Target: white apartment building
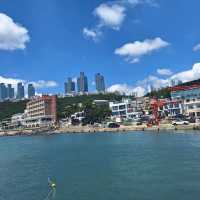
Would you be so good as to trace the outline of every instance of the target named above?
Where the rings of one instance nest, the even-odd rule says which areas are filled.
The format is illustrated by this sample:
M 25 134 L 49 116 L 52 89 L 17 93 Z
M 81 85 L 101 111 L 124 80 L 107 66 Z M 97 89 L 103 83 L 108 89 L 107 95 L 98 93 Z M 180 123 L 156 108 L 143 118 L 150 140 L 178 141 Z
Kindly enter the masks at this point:
M 160 114 L 164 116 L 173 117 L 179 115 L 184 114 L 184 105 L 182 101 L 180 100 L 166 100 L 166 101 L 162 107 L 159 107 L 159 112 L 162 113 Z
M 139 118 L 143 113 L 143 111 L 141 106 L 141 102 L 139 102 L 139 105 L 136 100 L 124 99 L 120 102 L 109 102 L 109 106 L 112 112 L 112 119 L 114 119 L 119 122 L 125 119 L 132 119 Z

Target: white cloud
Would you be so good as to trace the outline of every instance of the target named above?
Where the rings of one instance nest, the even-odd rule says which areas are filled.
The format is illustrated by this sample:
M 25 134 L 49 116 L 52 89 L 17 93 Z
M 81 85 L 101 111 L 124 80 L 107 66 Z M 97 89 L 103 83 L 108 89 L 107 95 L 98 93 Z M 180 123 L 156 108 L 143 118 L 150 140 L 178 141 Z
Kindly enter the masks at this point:
M 37 88 L 40 89 L 44 88 L 48 88 L 57 87 L 58 85 L 58 83 L 54 81 L 51 80 L 47 81 L 43 80 L 35 81 L 31 81 L 20 79 L 11 78 L 0 76 L 0 83 L 3 83 L 7 85 L 8 84 L 12 84 L 12 85 L 15 89 L 17 88 L 17 84 L 20 82 L 22 82 L 25 86 L 26 88 L 28 84 L 31 83 Z
M 167 80 L 169 79 L 162 79 L 152 75 L 149 75 L 148 77 L 142 80 L 137 82 L 137 86 L 138 85 L 144 88 L 145 88 L 146 92 L 148 90 L 149 86 L 153 86 L 153 88 L 157 89 L 168 86 L 169 81 Z
M 195 45 L 193 48 L 194 53 L 195 52 L 200 50 L 200 44 Z
M 17 85 L 18 82 L 23 82 L 24 84 L 25 81 L 20 79 L 8 78 L 1 76 L 0 77 L 0 83 L 11 84 L 13 85 Z
M 169 86 L 170 81 L 173 80 L 180 81 L 184 83 L 185 82 L 191 81 L 195 80 L 200 79 L 200 63 L 197 63 L 193 65 L 192 69 L 180 72 L 171 76 L 170 77 L 165 79 L 163 78 L 158 78 L 160 77 L 150 75 L 144 79 L 140 81 L 139 81 L 134 85 L 121 84 L 117 84 L 113 85 L 107 89 L 110 92 L 114 92 L 119 91 L 117 92 L 128 94 L 132 94 L 136 92 L 139 95 L 137 96 L 142 96 L 146 93 L 150 91 L 149 90 L 152 86 L 154 89 L 158 89 L 160 88 Z
M 193 65 L 192 69 L 181 72 L 176 74 L 171 77 L 171 79 L 181 80 L 183 82 L 191 81 L 193 80 L 200 79 L 200 63 L 197 63 Z
M 159 68 L 158 67 L 157 72 L 159 75 L 164 75 L 169 76 L 173 74 L 173 73 L 170 69 L 164 68 Z
M 24 27 L 19 24 L 14 22 L 12 18 L 3 13 L 0 13 L 0 49 L 3 50 L 8 50 L 25 49 L 26 47 L 26 43 L 29 42 L 30 38 L 28 34 L 28 30 Z
M 102 28 L 106 27 L 110 28 L 114 30 L 119 30 L 124 22 L 127 15 L 127 10 L 130 8 L 134 8 L 138 5 L 144 4 L 152 6 L 157 6 L 155 0 L 117 0 L 113 1 L 109 1 L 105 3 L 100 4 L 99 6 L 95 8 L 93 12 L 94 16 L 98 18 L 98 22 L 94 27 L 90 29 L 86 28 L 83 28 L 83 34 L 85 38 L 89 38 L 93 40 L 93 41 L 97 41 L 95 39 L 100 37 L 98 36 L 103 34 Z M 134 23 L 137 23 L 141 21 L 137 18 L 135 21 L 133 20 Z
M 58 85 L 58 83 L 54 81 L 48 81 L 40 80 L 35 82 L 31 82 L 29 83 L 33 83 L 34 87 L 37 88 L 48 88 L 57 87 Z
M 136 93 L 138 97 L 139 96 L 143 96 L 145 92 L 145 89 L 139 86 L 137 87 L 130 86 L 126 84 L 116 84 L 111 86 L 106 90 L 109 92 L 118 92 L 122 94 L 130 95 Z
M 73 77 L 72 80 L 72 81 L 76 83 L 77 81 L 77 77 Z
M 83 34 L 85 38 L 88 38 L 93 40 L 94 41 L 98 41 L 98 40 L 101 35 L 101 31 L 97 29 L 96 30 L 94 29 L 89 29 L 85 27 L 84 29 L 83 27 Z
M 134 7 L 142 4 L 146 4 L 150 6 L 157 7 L 158 5 L 156 1 L 157 0 L 122 0 L 120 1 L 124 4 L 129 4 Z
M 124 20 L 126 15 L 125 12 L 125 7 L 117 4 L 107 5 L 109 4 L 102 3 L 104 4 L 99 4 L 101 5 L 97 7 L 94 12 L 95 16 L 97 16 L 100 20 L 100 26 L 107 26 L 116 30 L 120 30 L 119 29 Z
M 158 6 L 158 5 L 155 0 L 122 0 L 123 3 L 127 3 L 133 5 L 131 6 L 136 6 L 142 4 L 147 4 L 151 6 Z
M 139 61 L 140 57 L 145 56 L 143 55 L 149 54 L 155 51 L 168 46 L 169 44 L 169 43 L 165 41 L 158 37 L 154 39 L 147 39 L 143 41 L 136 41 L 132 43 L 128 43 L 119 48 L 116 49 L 115 52 L 116 55 L 125 56 L 128 61 L 130 62 Z

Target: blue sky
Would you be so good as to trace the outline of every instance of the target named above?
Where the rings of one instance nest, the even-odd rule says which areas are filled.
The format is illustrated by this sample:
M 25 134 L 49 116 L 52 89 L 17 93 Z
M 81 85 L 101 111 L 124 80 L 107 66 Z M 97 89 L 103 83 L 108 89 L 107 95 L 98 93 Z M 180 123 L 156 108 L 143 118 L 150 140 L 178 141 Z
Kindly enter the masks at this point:
M 94 74 L 98 72 L 102 73 L 105 77 L 107 87 L 109 91 L 119 90 L 120 91 L 145 93 L 150 85 L 158 87 L 167 85 L 170 79 L 179 79 L 184 82 L 190 80 L 200 78 L 200 45 L 199 12 L 200 2 L 196 0 L 187 1 L 179 0 L 174 1 L 164 0 L 120 0 L 116 1 L 90 0 L 18 0 L 13 1 L 9 0 L 5 0 L 0 2 L 0 82 L 11 83 L 16 84 L 17 81 L 22 80 L 26 83 L 33 82 L 37 88 L 37 92 L 63 93 L 63 84 L 67 77 L 77 77 L 80 71 L 84 71 L 88 77 L 89 81 L 89 89 L 94 92 L 95 88 L 92 83 L 94 80 Z

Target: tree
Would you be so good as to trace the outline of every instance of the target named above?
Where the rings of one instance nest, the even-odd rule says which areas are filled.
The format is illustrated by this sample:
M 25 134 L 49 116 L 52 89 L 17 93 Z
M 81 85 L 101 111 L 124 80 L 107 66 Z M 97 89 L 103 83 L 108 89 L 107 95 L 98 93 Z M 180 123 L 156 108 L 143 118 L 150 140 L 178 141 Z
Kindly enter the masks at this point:
M 83 121 L 84 126 L 85 124 L 89 124 L 100 123 L 103 121 L 108 117 L 110 117 L 111 113 L 111 112 L 108 106 L 98 106 L 94 104 L 88 103 L 85 106 L 84 111 L 85 115 L 85 119 Z

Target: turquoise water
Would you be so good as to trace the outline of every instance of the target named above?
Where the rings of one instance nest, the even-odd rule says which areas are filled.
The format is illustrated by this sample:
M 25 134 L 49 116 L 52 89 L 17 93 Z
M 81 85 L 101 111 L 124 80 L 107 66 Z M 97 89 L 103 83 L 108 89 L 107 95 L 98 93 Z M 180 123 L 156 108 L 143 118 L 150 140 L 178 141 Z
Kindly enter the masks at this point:
M 199 199 L 200 193 L 200 135 L 192 133 L 188 134 L 172 134 L 168 133 L 156 135 L 158 134 L 138 132 L 139 133 L 117 134 L 100 134 L 91 135 L 87 134 L 71 135 L 38 136 L 30 137 L 4 137 L 0 138 L 0 200 L 43 200 L 48 193 L 47 177 L 51 177 L 56 180 L 57 188 L 55 199 L 60 200 L 181 200 L 190 200 Z

